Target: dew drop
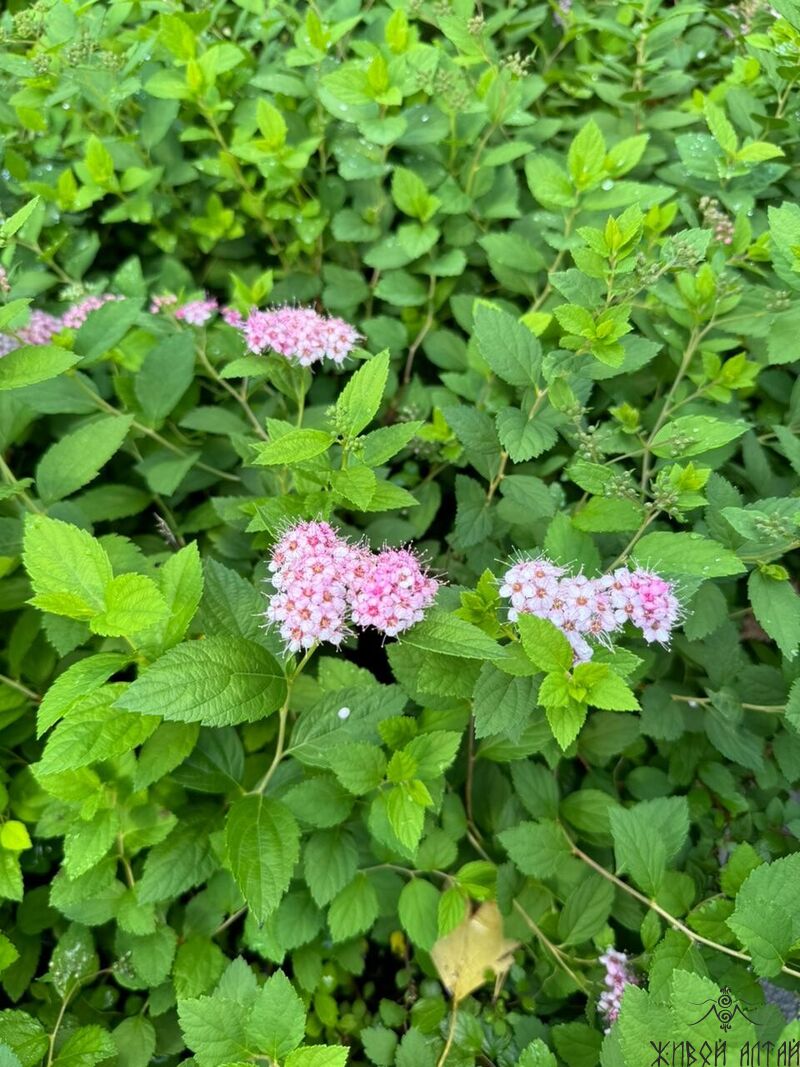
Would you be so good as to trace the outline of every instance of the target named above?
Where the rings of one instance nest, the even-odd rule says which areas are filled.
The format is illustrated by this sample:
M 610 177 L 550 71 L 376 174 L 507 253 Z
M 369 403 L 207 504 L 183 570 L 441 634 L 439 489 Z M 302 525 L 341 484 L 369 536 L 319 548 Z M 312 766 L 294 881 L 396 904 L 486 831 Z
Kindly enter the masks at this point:
M 612 189 L 614 185 L 613 179 L 606 179 L 602 182 L 601 187 L 604 191 L 608 191 Z
M 348 707 L 343 707 L 338 710 L 337 715 L 340 720 L 344 721 L 348 719 L 351 713 L 351 709 Z

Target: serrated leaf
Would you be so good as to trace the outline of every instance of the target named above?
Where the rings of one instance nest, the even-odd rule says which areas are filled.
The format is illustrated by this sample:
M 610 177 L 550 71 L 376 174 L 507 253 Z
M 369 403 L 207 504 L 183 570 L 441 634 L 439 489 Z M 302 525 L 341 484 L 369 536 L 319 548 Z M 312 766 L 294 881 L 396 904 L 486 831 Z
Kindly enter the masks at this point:
M 226 819 L 225 838 L 227 856 L 233 876 L 256 920 L 261 923 L 275 910 L 288 886 L 299 855 L 300 832 L 293 816 L 283 803 L 259 795 L 245 796 L 232 806 Z
M 179 645 L 167 652 L 142 672 L 118 701 L 117 706 L 126 710 L 157 714 L 170 721 L 197 722 L 207 726 L 221 726 L 256 721 L 276 711 L 282 704 L 287 691 L 282 669 L 274 657 L 261 646 L 247 640 L 218 636 Z

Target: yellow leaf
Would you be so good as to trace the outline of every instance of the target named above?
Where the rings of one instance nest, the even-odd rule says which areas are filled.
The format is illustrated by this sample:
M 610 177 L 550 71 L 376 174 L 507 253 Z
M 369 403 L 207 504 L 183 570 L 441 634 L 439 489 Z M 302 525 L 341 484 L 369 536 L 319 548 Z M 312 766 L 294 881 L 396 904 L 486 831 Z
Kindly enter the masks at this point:
M 493 973 L 498 980 L 506 974 L 511 964 L 513 951 L 518 947 L 518 943 L 504 938 L 502 917 L 495 902 L 490 901 L 481 905 L 479 909 L 433 945 L 431 956 L 440 976 L 455 1001 L 459 1002 L 484 983 L 488 972 Z

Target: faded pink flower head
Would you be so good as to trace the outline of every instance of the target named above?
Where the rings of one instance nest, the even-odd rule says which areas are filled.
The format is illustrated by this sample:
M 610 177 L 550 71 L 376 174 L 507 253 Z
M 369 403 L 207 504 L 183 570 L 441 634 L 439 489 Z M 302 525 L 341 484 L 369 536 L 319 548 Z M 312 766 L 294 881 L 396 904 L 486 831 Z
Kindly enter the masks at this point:
M 220 314 L 226 324 L 237 329 L 243 329 L 245 322 L 244 318 L 236 308 L 229 306 L 223 306 L 220 310 Z
M 11 287 L 6 269 L 0 265 L 0 292 L 7 293 L 10 291 Z
M 604 980 L 606 988 L 599 997 L 598 1008 L 607 1021 L 606 1033 L 619 1016 L 623 994 L 626 986 L 639 984 L 638 978 L 632 973 L 626 953 L 610 948 L 598 959 L 606 969 Z
M 62 320 L 44 311 L 34 310 L 31 314 L 28 324 L 17 332 L 22 342 L 27 345 L 41 345 L 48 344 L 54 335 L 62 329 Z
M 78 329 L 85 322 L 91 312 L 98 309 L 108 302 L 123 299 L 113 294 L 91 295 L 74 305 L 66 311 L 61 320 L 61 324 L 63 328 Z
M 175 318 L 195 326 L 203 326 L 218 312 L 218 302 L 213 298 L 207 297 L 182 304 L 174 313 Z
M 165 293 L 152 297 L 149 309 L 151 314 L 157 314 L 166 308 L 173 307 L 178 301 L 177 295 L 170 293 Z
M 269 350 L 305 366 L 309 366 L 327 358 L 338 364 L 342 363 L 355 346 L 360 336 L 353 326 L 341 319 L 321 315 L 312 308 L 284 306 L 266 311 L 252 310 L 242 328 L 248 348 L 256 354 Z

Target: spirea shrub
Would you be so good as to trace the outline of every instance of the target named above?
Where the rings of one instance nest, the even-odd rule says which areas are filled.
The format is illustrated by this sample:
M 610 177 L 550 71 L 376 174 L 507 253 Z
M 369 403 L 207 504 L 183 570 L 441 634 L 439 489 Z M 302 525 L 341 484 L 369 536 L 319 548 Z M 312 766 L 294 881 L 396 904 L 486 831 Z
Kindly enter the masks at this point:
M 258 0 L 87 3 L 9 0 L 0 26 L 0 1067 L 344 1067 L 630 1067 L 797 1063 L 800 980 L 800 442 L 800 209 L 797 205 L 800 15 L 796 1 L 711 3 L 386 0 L 278 6 Z

